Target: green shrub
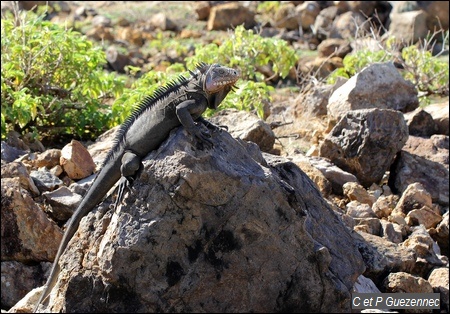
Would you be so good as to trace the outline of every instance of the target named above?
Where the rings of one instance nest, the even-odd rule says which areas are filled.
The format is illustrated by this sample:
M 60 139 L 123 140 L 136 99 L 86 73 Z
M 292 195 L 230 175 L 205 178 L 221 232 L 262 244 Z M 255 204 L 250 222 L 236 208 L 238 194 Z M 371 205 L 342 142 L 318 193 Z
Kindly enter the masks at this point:
M 192 66 L 200 62 L 213 63 L 218 63 L 237 68 L 241 71 L 241 79 L 237 84 L 237 89 L 235 93 L 231 93 L 224 101 L 219 110 L 227 108 L 234 108 L 242 110 L 250 111 L 254 110 L 260 118 L 264 118 L 263 113 L 264 103 L 271 101 L 270 92 L 274 90 L 273 86 L 268 85 L 264 76 L 258 69 L 264 66 L 269 66 L 275 74 L 280 75 L 283 79 L 287 76 L 296 63 L 297 59 L 295 50 L 284 40 L 271 38 L 265 38 L 255 33 L 251 30 L 246 30 L 242 25 L 238 25 L 235 29 L 230 38 L 224 41 L 220 46 L 213 43 L 205 46 L 199 45 L 196 46 L 195 55 L 186 59 L 187 66 Z M 210 115 L 214 112 L 208 110 L 205 115 Z
M 196 45 L 195 55 L 186 59 L 187 66 L 191 67 L 200 62 L 211 63 L 218 63 L 239 68 L 241 71 L 243 80 L 247 80 L 264 81 L 264 75 L 258 71 L 258 68 L 269 65 L 275 74 L 279 74 L 284 79 L 297 61 L 297 57 L 294 49 L 285 40 L 272 38 L 265 38 L 255 33 L 251 30 L 246 30 L 242 25 L 238 25 L 228 40 L 225 40 L 220 46 L 214 43 L 206 45 Z
M 124 90 L 123 94 L 116 99 L 112 105 L 112 120 L 109 122 L 113 125 L 121 124 L 132 112 L 135 107 L 146 97 L 152 94 L 157 88 L 166 84 L 176 79 L 181 75 L 189 78 L 189 72 L 185 70 L 184 65 L 177 63 L 168 67 L 165 72 L 157 71 L 150 71 L 145 73 L 130 86 L 130 88 Z M 132 72 L 138 71 L 139 67 L 127 67 Z
M 205 46 L 197 44 L 194 56 L 186 58 L 186 66 L 192 70 L 201 62 L 212 64 L 216 63 L 240 69 L 242 77 L 236 85 L 236 90 L 228 95 L 217 110 L 222 110 L 226 108 L 232 108 L 249 111 L 254 111 L 260 118 L 264 118 L 263 112 L 264 104 L 271 100 L 270 92 L 275 89 L 264 82 L 264 76 L 255 69 L 261 66 L 270 65 L 275 73 L 285 78 L 297 60 L 295 52 L 285 41 L 271 38 L 264 38 L 239 25 L 229 39 L 224 40 L 220 46 L 213 43 Z M 131 112 L 136 105 L 145 97 L 152 94 L 157 87 L 163 85 L 181 75 L 188 77 L 189 73 L 183 64 L 177 63 L 168 67 L 166 73 L 154 71 L 147 72 L 141 77 L 114 102 L 112 109 L 116 119 L 115 123 L 121 123 Z M 204 116 L 211 116 L 216 110 L 207 109 Z M 164 47 L 173 46 L 169 43 L 165 43 Z M 132 68 L 134 72 L 140 69 Z
M 113 74 L 108 74 L 103 70 L 106 60 L 104 52 L 79 33 L 44 20 L 43 15 L 29 11 L 2 16 L 1 27 L 1 119 L 2 123 L 1 130 L 2 140 L 8 132 L 13 129 L 21 133 L 32 132 L 35 136 L 48 137 L 60 136 L 65 134 L 77 135 L 81 138 L 93 138 L 109 128 L 112 113 L 107 102 L 121 93 L 123 88 L 123 81 Z

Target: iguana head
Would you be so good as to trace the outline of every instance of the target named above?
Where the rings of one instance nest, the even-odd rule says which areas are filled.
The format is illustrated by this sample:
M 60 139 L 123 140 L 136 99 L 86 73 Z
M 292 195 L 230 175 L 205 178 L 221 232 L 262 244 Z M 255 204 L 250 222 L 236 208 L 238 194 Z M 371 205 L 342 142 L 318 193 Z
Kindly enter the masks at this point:
M 217 108 L 218 106 L 226 96 L 232 89 L 237 81 L 240 77 L 240 71 L 217 64 L 209 65 L 203 64 L 198 68 L 202 76 L 202 86 L 205 93 L 209 101 L 209 107 L 213 109 Z

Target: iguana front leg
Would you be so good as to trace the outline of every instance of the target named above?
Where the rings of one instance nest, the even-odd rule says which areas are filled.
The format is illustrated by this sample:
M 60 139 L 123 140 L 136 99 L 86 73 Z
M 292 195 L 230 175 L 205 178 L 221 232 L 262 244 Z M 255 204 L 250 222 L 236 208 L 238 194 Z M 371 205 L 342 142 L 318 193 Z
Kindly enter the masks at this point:
M 188 100 L 179 104 L 176 108 L 176 114 L 180 122 L 187 131 L 189 133 L 195 137 L 195 139 L 200 141 L 210 147 L 214 144 L 210 138 L 211 137 L 208 131 L 199 127 L 194 121 L 193 116 L 200 117 L 202 113 L 206 110 L 206 102 L 201 102 L 194 100 Z
M 137 155 L 130 151 L 126 151 L 122 157 L 121 161 L 122 163 L 121 168 L 120 166 L 121 176 L 118 186 L 118 194 L 113 208 L 114 212 L 122 200 L 125 192 L 125 189 L 129 188 L 131 184 L 134 180 L 136 174 L 141 166 L 141 159 Z

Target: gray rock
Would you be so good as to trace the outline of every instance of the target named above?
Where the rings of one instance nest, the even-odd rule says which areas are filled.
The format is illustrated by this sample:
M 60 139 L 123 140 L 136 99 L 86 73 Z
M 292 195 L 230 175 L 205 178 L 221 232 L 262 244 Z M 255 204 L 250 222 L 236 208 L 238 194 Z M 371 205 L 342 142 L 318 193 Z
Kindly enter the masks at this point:
M 411 249 L 403 247 L 399 244 L 392 243 L 391 241 L 384 239 L 378 236 L 363 232 L 358 232 L 353 234 L 355 244 L 363 257 L 366 265 L 366 269 L 363 275 L 371 279 L 378 286 L 383 279 L 386 273 L 399 271 L 410 272 L 415 267 L 417 257 L 415 252 Z
M 82 198 L 81 195 L 74 193 L 67 187 L 63 186 L 54 191 L 48 192 L 44 192 L 43 195 L 48 201 L 51 206 L 50 212 L 54 218 L 60 221 L 66 221 L 71 217 Z
M 417 136 L 428 137 L 438 132 L 438 127 L 432 116 L 426 111 L 421 108 L 418 108 L 413 111 L 405 113 L 405 119 L 407 123 L 409 132 L 410 135 Z
M 366 265 L 366 270 L 363 275 L 373 280 L 374 283 L 378 286 L 384 278 L 385 274 L 392 272 L 402 271 L 410 273 L 416 263 L 416 254 L 412 248 L 407 248 L 375 235 L 364 232 L 358 232 L 353 234 L 355 244 L 363 257 Z
M 228 3 L 225 3 L 212 7 L 209 16 L 207 24 L 207 31 L 216 30 L 225 30 L 243 24 L 246 29 L 251 28 L 256 25 L 255 17 L 255 13 L 251 10 L 247 8 L 240 3 L 236 2 L 232 2 Z
M 434 245 L 435 243 L 423 225 L 419 225 L 411 228 L 413 232 L 411 234 L 401 245 L 403 247 L 412 250 L 416 253 L 417 257 L 416 263 L 415 263 L 413 268 L 408 272 L 425 278 L 434 267 L 441 267 L 445 265 L 449 260 L 445 261 L 445 258 L 441 258 L 440 252 L 436 252 Z
M 401 243 L 403 240 L 402 233 L 399 229 L 398 227 L 396 230 L 395 226 L 396 224 L 380 219 L 381 226 L 381 230 L 380 234 L 383 238 L 388 240 L 394 243 Z
M 433 293 L 433 289 L 430 283 L 426 280 L 418 276 L 415 276 L 405 272 L 399 272 L 395 273 L 390 273 L 383 282 L 383 290 L 388 293 Z
M 365 277 L 365 276 L 362 275 L 358 277 L 358 278 L 353 289 L 354 293 L 380 293 L 380 290 L 379 290 L 371 279 Z
M 325 178 L 331 182 L 333 193 L 339 195 L 343 195 L 343 185 L 347 182 L 358 182 L 358 179 L 352 174 L 343 170 L 337 166 L 332 163 L 329 159 L 321 157 L 310 157 L 309 160 L 311 164 L 320 171 L 321 171 Z
M 435 293 L 440 293 L 441 297 L 441 309 L 449 311 L 449 267 L 438 267 L 433 270 L 428 278 L 428 281 L 431 285 Z
M 354 283 L 363 270 L 362 258 L 353 245 L 349 232 L 322 197 L 312 181 L 295 165 L 283 158 L 273 156 L 266 167 L 256 162 L 241 144 L 225 132 L 213 134 L 214 148 L 207 151 L 196 150 L 189 136 L 180 128 L 156 151 L 152 152 L 145 160 L 142 175 L 133 183 L 133 192 L 128 193 L 115 214 L 108 210 L 109 199 L 82 220 L 79 231 L 61 259 L 62 270 L 48 310 L 82 311 L 173 312 L 270 312 L 278 311 L 350 312 L 350 294 Z
M 51 191 L 63 185 L 63 181 L 61 180 L 50 172 L 46 170 L 40 170 L 36 171 L 34 170 L 30 172 L 30 176 L 32 179 L 35 185 L 38 189 L 40 192 Z
M 12 307 L 31 290 L 42 283 L 42 275 L 44 272 L 41 265 L 28 265 L 15 261 L 2 261 L 1 264 L 1 298 L 2 308 Z
M 442 164 L 428 160 L 420 156 L 414 155 L 402 150 L 398 155 L 390 170 L 390 177 L 389 184 L 393 191 L 398 191 L 399 193 L 403 193 L 409 185 L 417 182 L 421 183 L 426 190 L 431 194 L 432 201 L 444 206 L 449 206 L 449 192 L 448 188 L 449 176 L 449 170 Z
M 2 260 L 13 260 L 21 262 L 38 261 L 48 261 L 53 260 L 57 250 L 59 242 L 62 237 L 62 233 L 59 227 L 53 222 L 48 219 L 46 214 L 38 206 L 27 191 L 20 186 L 19 178 L 1 178 L 2 217 L 1 222 L 1 254 Z
M 363 109 L 361 110 L 354 110 L 347 112 L 326 137 L 320 146 L 319 151 L 320 156 L 329 158 L 335 164 L 342 169 L 355 175 L 362 186 L 368 188 L 374 183 L 378 183 L 389 168 L 394 160 L 395 155 L 399 152 L 407 140 L 408 136 L 408 130 L 402 113 L 395 110 L 381 109 Z
M 8 145 L 5 141 L 1 141 L 1 159 L 9 162 L 13 161 L 23 155 L 27 154 L 27 151 L 18 149 L 12 146 Z
M 366 23 L 364 23 L 365 19 L 363 15 L 359 12 L 348 11 L 344 13 L 337 16 L 333 21 L 331 29 L 329 34 L 329 38 L 333 38 L 350 39 L 362 36 L 368 28 Z M 358 28 L 361 33 L 357 34 Z
M 420 156 L 432 161 L 440 163 L 448 169 L 449 167 L 449 136 L 436 134 L 431 136 L 430 138 L 424 138 L 416 136 L 409 136 L 406 143 L 402 149 L 412 154 Z
M 438 127 L 438 134 L 449 135 L 449 101 L 441 103 L 436 104 L 432 104 L 425 107 L 424 110 L 430 114 L 437 125 Z
M 419 104 L 417 95 L 417 91 L 412 83 L 404 79 L 392 63 L 389 62 L 385 63 L 374 63 L 368 66 L 352 77 L 332 94 L 327 107 L 330 118 L 334 119 L 337 121 L 350 110 L 367 109 L 373 108 L 398 110 L 404 112 L 408 112 L 417 108 Z
M 263 152 L 269 152 L 272 150 L 275 140 L 275 135 L 270 126 L 253 113 L 231 109 L 227 109 L 219 111 L 215 116 L 210 118 L 209 121 L 217 125 L 228 127 L 228 131 L 234 138 L 238 138 L 246 141 L 250 141 L 257 144 Z
M 35 195 L 39 195 L 40 193 L 39 189 L 37 188 L 28 171 L 24 164 L 21 162 L 11 162 L 1 166 L 1 178 L 18 178 L 21 186 Z
M 426 24 L 426 21 L 428 17 L 427 13 L 421 10 L 416 10 L 414 11 L 398 13 L 391 13 L 391 22 L 389 26 L 389 35 L 394 36 L 399 39 L 401 38 L 404 43 L 413 44 L 417 42 L 420 38 L 425 38 L 429 30 Z
M 429 232 L 431 236 L 438 244 L 440 248 L 443 255 L 449 256 L 449 214 L 448 209 L 447 207 L 447 212 L 443 215 L 443 219 L 442 220 L 436 228 L 430 228 Z

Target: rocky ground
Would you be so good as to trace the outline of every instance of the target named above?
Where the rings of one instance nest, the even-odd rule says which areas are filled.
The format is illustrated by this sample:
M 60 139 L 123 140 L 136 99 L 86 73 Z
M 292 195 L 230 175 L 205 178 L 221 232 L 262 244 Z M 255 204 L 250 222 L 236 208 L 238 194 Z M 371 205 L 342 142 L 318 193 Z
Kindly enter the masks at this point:
M 159 161 L 145 163 L 147 171 L 137 183 L 140 193 L 128 195 L 115 224 L 110 224 L 112 213 L 104 206 L 87 218 L 65 260 L 73 271 L 62 279 L 58 293 L 47 309 L 92 311 L 94 307 L 106 311 L 275 311 L 298 310 L 346 312 L 350 310 L 347 300 L 350 292 L 441 292 L 441 312 L 449 313 L 448 248 L 448 148 L 448 96 L 422 109 L 414 86 L 399 75 L 399 69 L 390 63 L 372 65 L 350 79 L 331 86 L 319 84 L 301 93 L 286 88 L 312 72 L 324 77 L 341 64 L 343 56 L 351 50 L 346 36 L 358 11 L 370 17 L 376 9 L 381 23 L 390 24 L 390 31 L 402 32 L 386 2 L 342 2 L 332 5 L 322 2 L 289 3 L 271 16 L 254 14 L 256 2 L 232 3 L 135 1 L 58 2 L 61 11 L 50 18 L 55 21 L 71 20 L 80 22 L 81 28 L 91 40 L 104 40 L 111 71 L 123 72 L 128 64 L 163 70 L 168 62 L 180 62 L 187 56 L 171 50 L 161 52 L 144 49 L 157 30 L 184 38 L 189 37 L 208 43 L 235 18 L 245 23 L 266 26 L 262 33 L 287 39 L 297 49 L 312 49 L 314 57 L 302 59 L 288 81 L 279 81 L 264 121 L 252 113 L 227 110 L 210 119 L 215 124 L 228 126 L 228 133 L 239 142 L 230 141 L 226 134 L 215 135 L 222 152 L 210 152 L 221 164 L 190 150 L 189 140 L 179 131 L 156 153 Z M 64 222 L 68 220 L 112 143 L 114 128 L 94 143 L 70 142 L 62 149 L 51 149 L 12 135 L 2 146 L 2 307 L 14 312 L 28 310 L 36 298 L 36 290 L 23 298 L 29 291 L 41 285 L 61 238 Z M 143 220 L 168 211 L 163 227 L 156 231 L 144 225 L 125 236 L 137 243 L 140 236 L 171 238 L 170 249 L 152 248 L 142 260 L 137 261 L 126 271 L 134 252 L 147 250 L 145 246 L 123 245 L 123 256 L 117 256 L 112 247 L 128 223 L 140 225 Z M 118 299 L 110 304 L 86 304 L 86 296 L 72 297 L 69 291 L 83 291 L 88 277 L 99 285 L 89 296 L 101 299 L 105 278 L 115 286 L 118 277 L 131 278 L 138 268 L 144 275 L 141 280 L 135 279 L 128 291 L 137 302 L 132 305 Z M 193 266 L 179 244 L 194 249 L 205 234 L 195 216 L 208 228 L 223 230 L 215 237 L 213 249 L 202 248 Z M 434 20 L 430 17 L 443 14 L 433 4 L 421 9 L 417 3 L 408 2 L 410 7 L 396 8 L 399 20 L 406 21 L 407 16 L 423 16 L 425 29 Z M 226 220 L 217 219 L 205 213 L 220 207 Z M 329 47 L 338 47 L 343 55 L 330 58 Z M 151 278 L 154 288 L 150 294 L 142 293 L 148 285 L 145 278 Z M 201 186 L 206 192 L 200 195 L 190 192 L 193 186 Z M 107 256 L 90 259 L 102 246 Z M 334 296 L 325 302 L 315 298 L 322 293 Z M 152 270 L 161 268 L 168 278 L 161 278 Z M 302 292 L 312 301 L 307 306 L 301 296 Z M 245 284 L 249 286 L 235 295 L 233 291 Z M 305 30 L 312 25 L 319 31 L 314 34 Z M 417 33 L 402 36 L 419 36 L 426 31 L 416 29 Z M 116 48 L 118 43 L 126 47 L 127 54 Z M 197 160 L 196 171 L 191 173 L 192 160 Z M 138 211 L 141 220 L 126 214 Z M 174 222 L 179 222 L 176 237 L 173 233 Z M 93 274 L 94 267 L 100 267 L 104 273 Z M 186 175 L 186 181 L 177 181 L 180 173 Z M 277 215 L 269 214 L 277 202 Z M 117 269 L 108 265 L 111 260 L 118 264 Z M 164 269 L 158 259 L 169 262 Z M 156 212 L 147 215 L 147 205 Z M 221 290 L 211 283 L 219 280 Z M 111 239 L 100 246 L 102 237 Z M 335 24 L 324 24 L 327 17 Z M 309 281 L 291 279 L 309 277 Z M 157 255 L 155 264 L 148 260 Z M 290 281 L 287 289 L 283 280 Z

